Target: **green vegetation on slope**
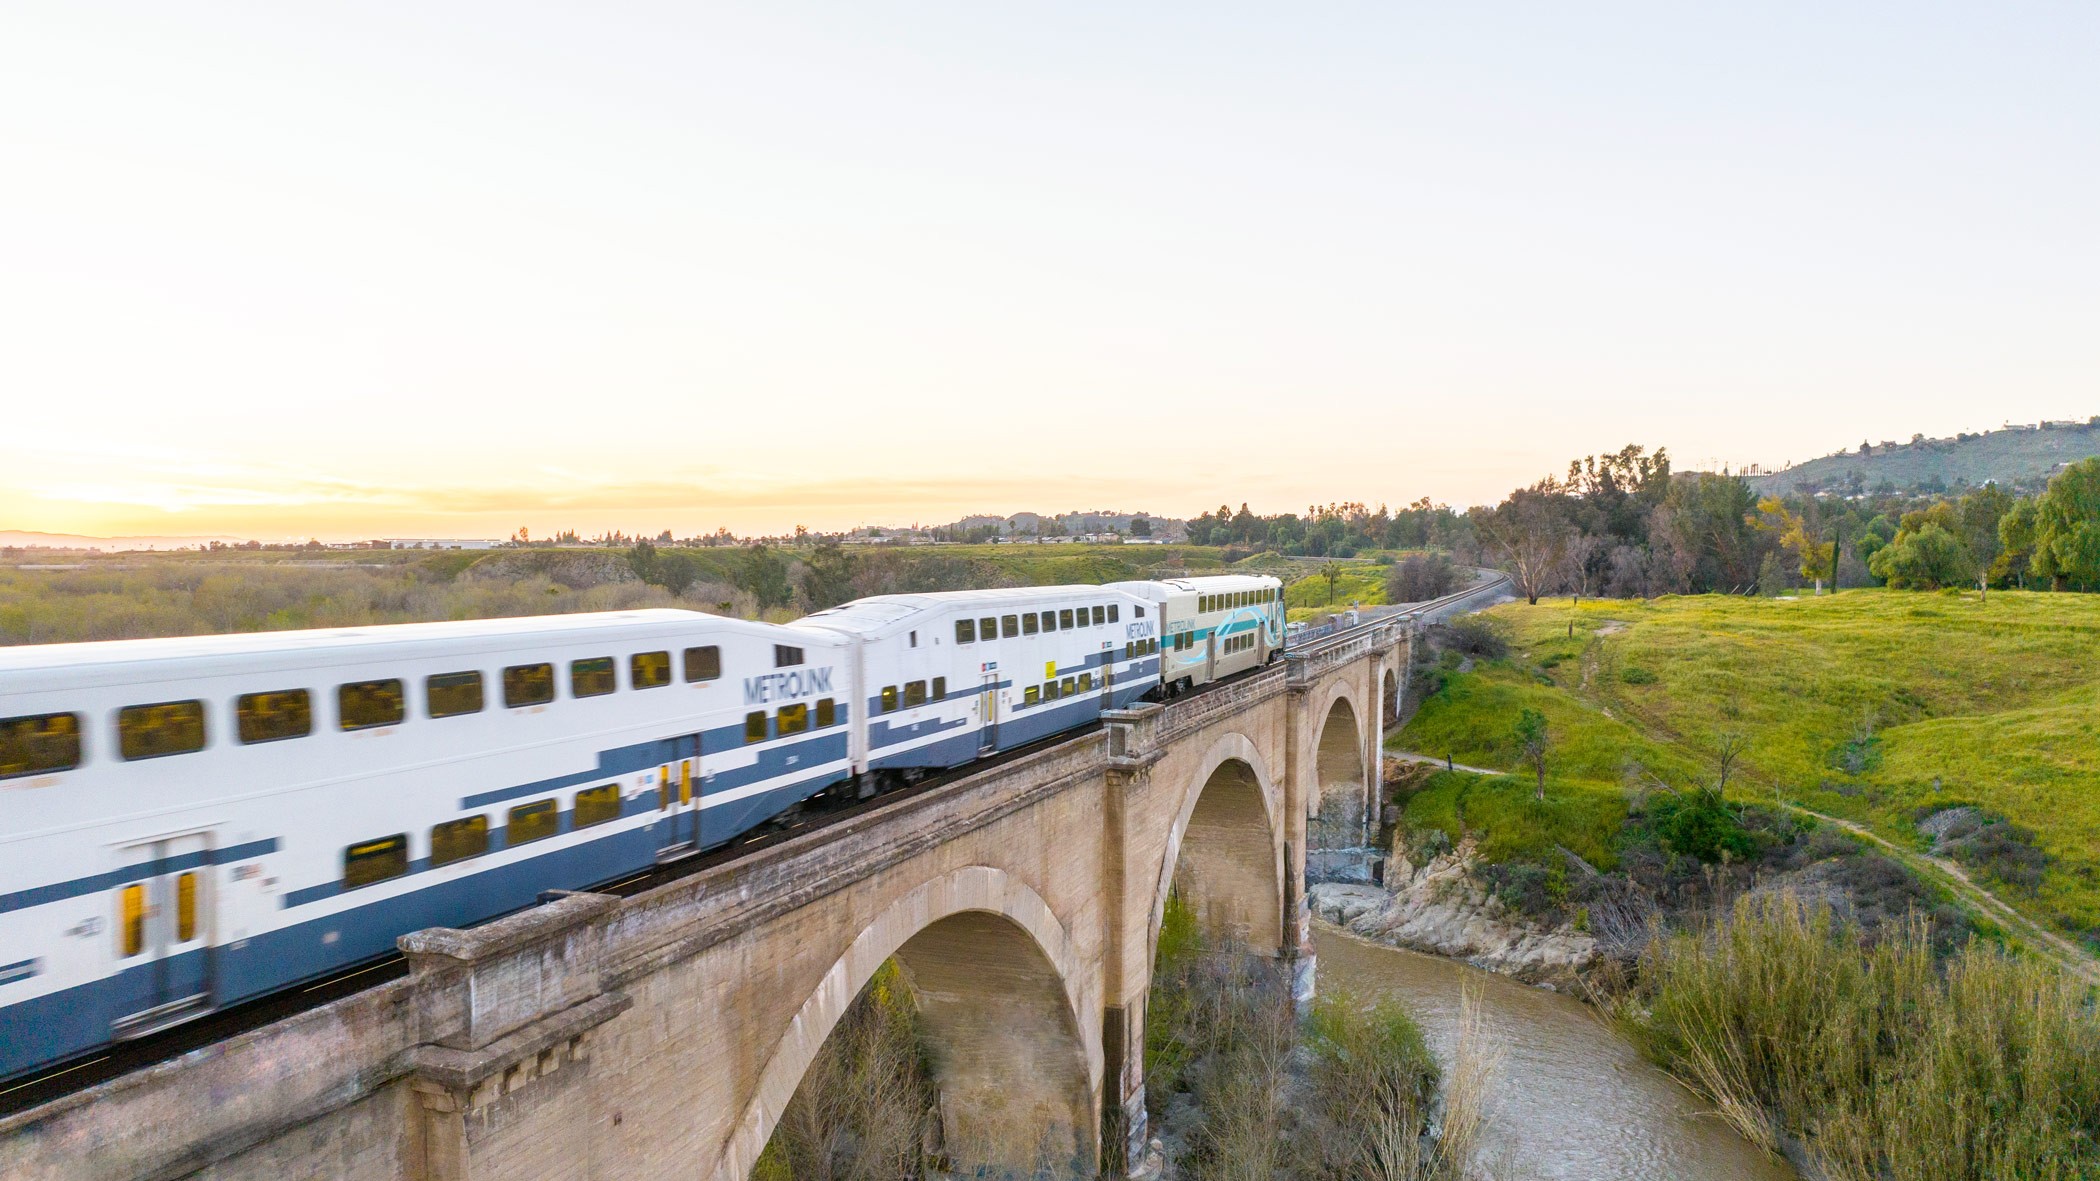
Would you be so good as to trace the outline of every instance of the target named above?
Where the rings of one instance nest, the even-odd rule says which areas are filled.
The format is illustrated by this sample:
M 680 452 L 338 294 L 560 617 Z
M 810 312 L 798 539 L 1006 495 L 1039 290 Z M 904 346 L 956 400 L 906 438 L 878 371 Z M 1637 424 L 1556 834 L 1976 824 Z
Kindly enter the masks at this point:
M 1741 745 L 1728 792 L 1736 798 L 1781 798 L 1866 823 L 1905 848 L 1923 844 L 1914 824 L 1922 814 L 1970 803 L 2034 831 L 2047 863 L 2031 892 L 2023 881 L 1998 881 L 1996 891 L 2090 939 L 2100 938 L 2100 663 L 2100 598 L 2013 592 L 1918 595 L 1852 590 L 1837 596 L 1780 601 L 1717 596 L 1503 606 L 1491 614 L 1510 630 L 1512 655 L 1465 672 L 1447 671 L 1395 744 L 1477 765 L 1514 768 L 1511 729 L 1521 708 L 1539 708 L 1552 725 L 1555 780 L 1603 787 L 1650 780 L 1681 788 L 1717 779 L 1724 749 Z

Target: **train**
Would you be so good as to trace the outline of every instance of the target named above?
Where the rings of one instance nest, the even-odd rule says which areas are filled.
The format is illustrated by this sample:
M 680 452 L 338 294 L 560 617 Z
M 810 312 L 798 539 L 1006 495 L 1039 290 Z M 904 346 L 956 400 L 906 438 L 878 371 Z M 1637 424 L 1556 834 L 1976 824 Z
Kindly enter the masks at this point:
M 548 890 L 602 887 L 778 824 L 1085 726 L 1108 710 L 1197 688 L 1277 659 L 1286 639 L 1282 585 L 1274 577 L 1223 577 L 875 596 L 776 625 L 671 609 L 0 648 L 0 1079 L 12 1078 L 386 956 L 406 931 L 473 925 L 535 904 Z

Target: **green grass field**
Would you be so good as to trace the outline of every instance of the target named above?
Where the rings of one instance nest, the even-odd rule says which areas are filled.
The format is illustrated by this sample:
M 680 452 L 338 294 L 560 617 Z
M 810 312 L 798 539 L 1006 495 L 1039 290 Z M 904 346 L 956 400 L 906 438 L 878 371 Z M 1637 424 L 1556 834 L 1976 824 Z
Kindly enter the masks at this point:
M 2032 895 L 1997 884 L 1998 895 L 2092 940 L 2100 930 L 2100 596 L 2009 592 L 1937 594 L 1861 590 L 1789 601 L 1709 596 L 1502 606 L 1489 614 L 1510 630 L 1512 655 L 1448 677 L 1393 744 L 1497 769 L 1518 765 L 1510 728 L 1526 706 L 1545 712 L 1552 730 L 1555 790 L 1609 795 L 1657 778 L 1676 787 L 1714 779 L 1722 736 L 1737 732 L 1749 742 L 1729 791 L 1737 799 L 1781 799 L 1859 821 L 1901 844 L 1923 847 L 1913 824 L 1921 811 L 1970 802 L 2034 829 L 2052 862 Z

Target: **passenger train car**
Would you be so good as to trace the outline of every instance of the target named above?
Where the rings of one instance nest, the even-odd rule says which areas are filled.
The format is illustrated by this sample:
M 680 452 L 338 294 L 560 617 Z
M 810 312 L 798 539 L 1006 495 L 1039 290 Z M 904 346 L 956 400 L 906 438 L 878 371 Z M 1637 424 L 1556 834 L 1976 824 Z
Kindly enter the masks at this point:
M 856 694 L 868 723 L 854 730 L 856 770 L 892 773 L 951 767 L 1093 721 L 1102 710 L 1127 705 L 1157 685 L 1157 616 L 1137 597 L 1096 586 L 1050 587 L 877 596 L 813 614 L 787 626 L 843 638 L 852 646 Z
M 1275 579 L 1227 577 L 866 598 L 781 627 L 671 610 L 80 644 L 0 648 L 0 1079 L 385 954 L 411 929 L 474 924 L 533 904 L 545 890 L 600 885 L 733 838 L 824 793 L 857 795 L 1077 727 L 1170 685 L 1180 691 L 1253 667 L 1280 654 L 1283 602 Z
M 719 843 L 850 774 L 845 643 L 834 637 L 674 610 L 0 649 L 0 1076 L 384 953 L 409 929 L 468 924 L 532 904 L 544 889 L 582 887 L 651 866 L 660 855 Z
M 1213 576 L 1162 581 L 1111 583 L 1103 589 L 1122 591 L 1151 602 L 1162 619 L 1160 677 L 1164 690 L 1171 695 L 1266 664 L 1283 652 L 1286 612 L 1280 579 L 1262 576 Z

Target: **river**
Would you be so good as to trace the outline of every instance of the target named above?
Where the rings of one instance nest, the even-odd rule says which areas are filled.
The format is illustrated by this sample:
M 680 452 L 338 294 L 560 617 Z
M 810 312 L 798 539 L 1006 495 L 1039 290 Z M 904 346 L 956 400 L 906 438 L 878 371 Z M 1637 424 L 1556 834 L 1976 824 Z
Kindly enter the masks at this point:
M 1712 1115 L 1697 1098 L 1647 1062 L 1582 1003 L 1442 958 L 1377 945 L 1326 928 L 1315 931 L 1320 989 L 1340 988 L 1367 1000 L 1387 993 L 1402 1002 L 1420 1024 L 1433 1051 L 1447 1064 L 1457 1040 L 1462 986 L 1478 989 L 1489 1038 L 1500 1055 L 1482 1138 L 1481 1164 L 1496 1181 L 1797 1181 L 1795 1171 L 1770 1159 Z

